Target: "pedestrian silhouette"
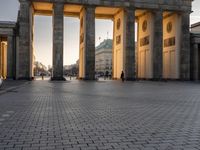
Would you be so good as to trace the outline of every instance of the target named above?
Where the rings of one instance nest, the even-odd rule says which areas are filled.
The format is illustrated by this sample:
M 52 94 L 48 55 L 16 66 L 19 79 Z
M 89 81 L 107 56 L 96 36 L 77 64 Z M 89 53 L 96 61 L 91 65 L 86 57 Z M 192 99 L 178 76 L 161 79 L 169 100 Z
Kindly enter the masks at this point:
M 44 79 L 44 73 L 41 73 L 41 77 L 43 81 Z
M 122 70 L 121 75 L 121 79 L 123 83 L 124 81 L 124 72 Z

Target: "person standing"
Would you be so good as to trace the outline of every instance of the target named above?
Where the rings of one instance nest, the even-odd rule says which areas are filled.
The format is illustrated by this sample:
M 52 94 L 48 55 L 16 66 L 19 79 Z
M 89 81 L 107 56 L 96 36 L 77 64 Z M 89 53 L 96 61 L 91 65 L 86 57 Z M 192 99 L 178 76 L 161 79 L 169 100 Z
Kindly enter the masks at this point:
M 121 79 L 123 83 L 124 81 L 124 72 L 122 70 L 121 75 Z

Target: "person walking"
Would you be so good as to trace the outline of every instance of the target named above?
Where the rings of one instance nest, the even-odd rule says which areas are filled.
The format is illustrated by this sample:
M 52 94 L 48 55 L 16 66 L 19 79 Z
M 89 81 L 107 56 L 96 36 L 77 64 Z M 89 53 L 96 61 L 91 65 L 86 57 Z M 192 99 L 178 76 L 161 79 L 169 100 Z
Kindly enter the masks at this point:
M 42 71 L 41 76 L 42 80 L 44 80 L 44 73 Z
M 123 83 L 124 81 L 124 72 L 122 70 L 121 75 L 121 79 Z

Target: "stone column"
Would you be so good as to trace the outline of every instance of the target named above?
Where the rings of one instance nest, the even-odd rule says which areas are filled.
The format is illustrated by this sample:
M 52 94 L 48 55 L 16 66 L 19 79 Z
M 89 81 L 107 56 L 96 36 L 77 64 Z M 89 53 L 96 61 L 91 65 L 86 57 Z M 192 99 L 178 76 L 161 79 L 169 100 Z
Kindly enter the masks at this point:
M 192 78 L 194 80 L 199 80 L 199 58 L 200 60 L 199 55 L 198 44 L 193 44 L 193 47 L 191 55 L 192 53 L 191 62 L 192 60 L 191 64 L 192 62 L 191 66 Z
M 13 79 L 14 75 L 13 73 L 14 69 L 14 43 L 13 36 L 8 36 L 7 41 L 8 45 L 7 50 L 7 78 L 9 79 Z
M 53 8 L 53 69 L 52 80 L 64 80 L 63 73 L 63 41 L 64 23 L 64 5 L 61 3 L 54 3 Z
M 162 79 L 163 73 L 163 12 L 159 10 L 153 12 L 154 16 L 154 30 L 153 51 L 152 55 L 153 67 L 153 78 L 154 80 L 158 80 Z
M 2 75 L 2 50 L 1 37 L 0 40 L 0 78 Z
M 31 6 L 31 2 L 30 1 L 20 0 L 20 5 L 19 24 L 19 48 L 17 56 L 18 60 L 17 61 L 17 79 L 32 79 L 33 74 L 32 73 L 32 62 L 31 60 L 33 56 L 32 49 L 32 32 L 33 10 Z
M 135 10 L 131 8 L 126 8 L 125 11 L 125 17 L 126 15 L 125 24 L 126 32 L 124 33 L 125 35 L 125 41 L 126 41 L 125 45 L 124 56 L 124 71 L 126 80 L 135 80 L 135 72 L 136 74 L 135 67 Z
M 85 20 L 85 9 L 82 9 L 80 13 L 80 18 L 79 16 L 80 20 L 80 38 L 79 53 L 79 79 L 83 79 L 84 77 L 84 73 L 85 75 L 84 70 L 84 65 L 85 67 L 84 63 L 85 65 L 84 60 L 85 60 L 84 57 L 85 59 L 84 52 L 85 50 L 84 49 L 85 45 L 84 47 L 85 41 L 84 43 L 85 39 L 85 32 L 84 34 L 85 28 L 85 21 L 82 20 Z
M 186 12 L 181 14 L 181 38 L 180 42 L 181 41 L 180 58 L 180 79 L 183 80 L 190 80 L 190 13 L 188 12 Z
M 83 65 L 84 69 L 83 74 L 84 72 L 83 79 L 88 80 L 94 80 L 95 78 L 95 7 L 91 6 L 87 6 L 83 9 L 85 9 L 85 12 L 83 14 L 84 34 L 84 52 L 83 50 L 84 56 L 84 63 Z

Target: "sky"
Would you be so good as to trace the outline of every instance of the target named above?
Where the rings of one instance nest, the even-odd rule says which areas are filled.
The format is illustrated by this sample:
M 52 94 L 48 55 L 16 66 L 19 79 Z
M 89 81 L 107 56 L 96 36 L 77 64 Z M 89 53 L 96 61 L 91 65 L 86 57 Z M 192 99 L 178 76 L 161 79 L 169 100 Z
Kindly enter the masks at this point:
M 48 65 L 52 66 L 52 17 L 39 16 L 35 16 L 34 19 L 34 47 L 36 60 L 41 62 L 45 65 L 48 66 Z M 78 60 L 79 54 L 79 19 L 77 18 L 65 17 L 64 20 L 64 65 L 69 65 L 74 63 Z M 0 0 L 0 21 L 16 21 L 19 8 L 19 4 L 18 0 Z M 95 25 L 96 27 L 96 36 L 95 40 L 97 45 L 105 39 L 110 38 L 112 38 L 113 34 L 113 22 L 110 20 L 106 20 L 96 19 Z M 193 11 L 191 14 L 191 24 L 195 23 L 196 22 L 200 22 L 200 9 L 197 7 L 200 6 L 200 0 L 194 0 L 192 9 Z

